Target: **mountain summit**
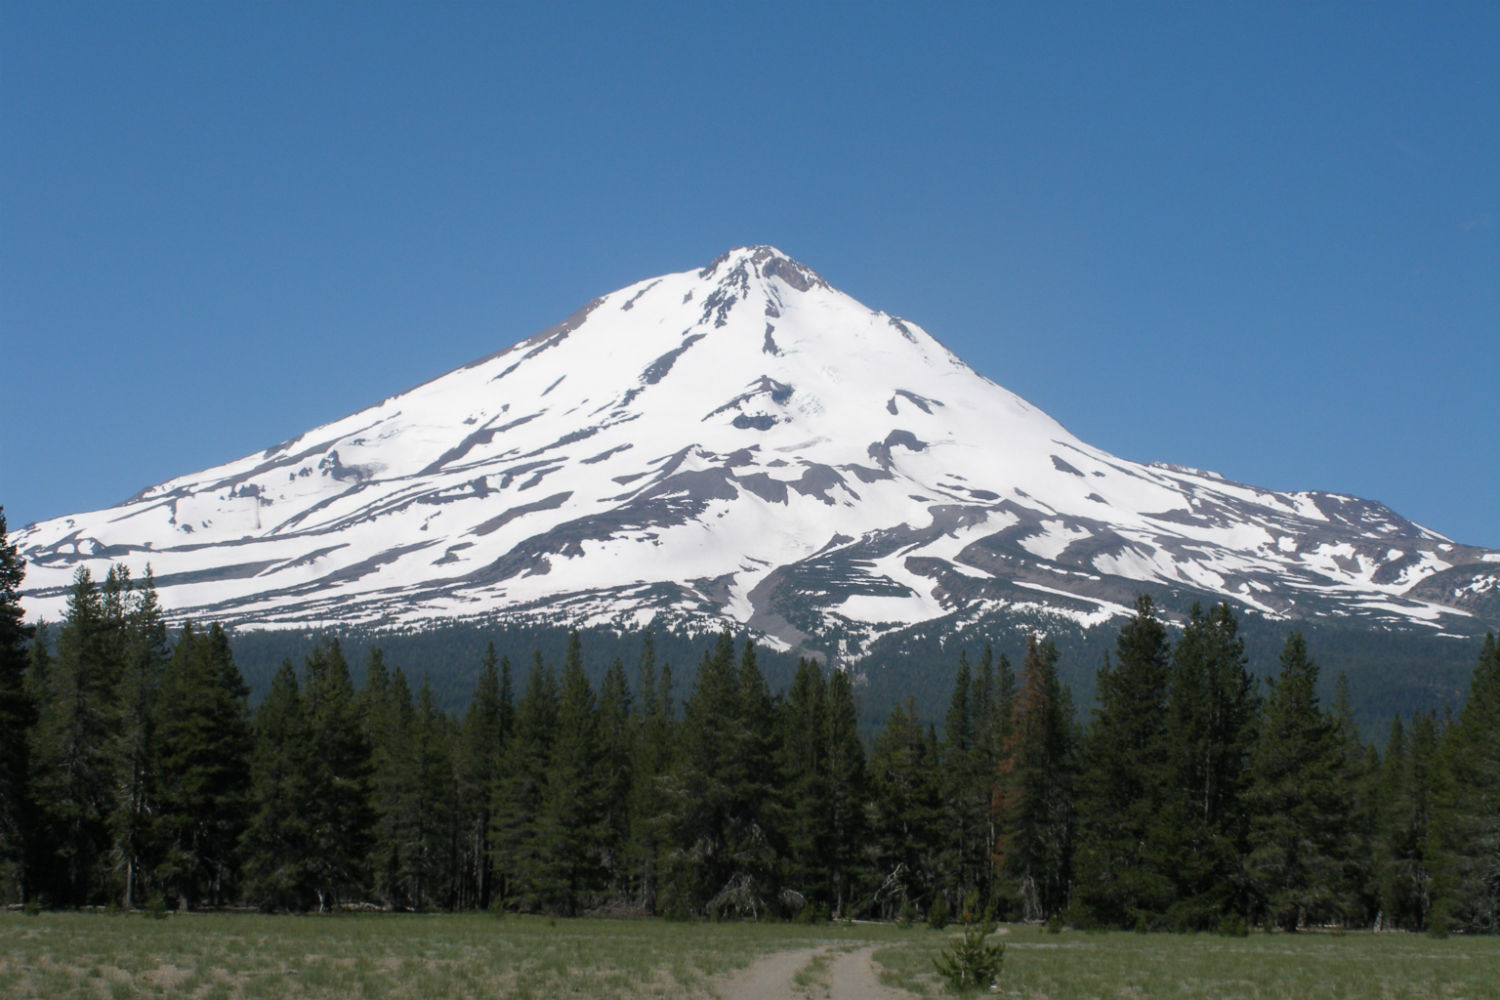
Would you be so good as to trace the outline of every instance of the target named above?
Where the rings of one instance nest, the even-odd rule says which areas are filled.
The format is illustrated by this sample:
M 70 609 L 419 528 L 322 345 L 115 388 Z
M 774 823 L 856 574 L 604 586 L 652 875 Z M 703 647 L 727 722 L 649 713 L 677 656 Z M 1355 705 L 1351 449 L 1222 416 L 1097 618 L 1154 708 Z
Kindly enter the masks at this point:
M 1274 493 L 1180 466 L 1130 463 L 1084 443 L 1021 398 L 976 373 L 915 324 L 865 307 L 773 247 L 733 249 L 704 268 L 645 280 L 592 301 L 565 321 L 514 346 L 255 455 L 153 486 L 114 508 L 35 523 L 12 536 L 28 563 L 26 608 L 56 620 L 76 568 L 125 561 L 137 575 L 150 563 L 163 604 L 176 616 L 208 617 L 252 626 L 395 625 L 506 615 L 603 624 L 742 622 L 776 644 L 850 653 L 872 637 L 946 616 L 973 617 L 1008 608 L 1038 608 L 1090 622 L 1124 613 L 1141 590 L 1188 600 L 1225 600 L 1276 617 L 1336 616 L 1470 633 L 1495 609 L 1500 553 L 1459 545 L 1372 502 L 1327 493 Z

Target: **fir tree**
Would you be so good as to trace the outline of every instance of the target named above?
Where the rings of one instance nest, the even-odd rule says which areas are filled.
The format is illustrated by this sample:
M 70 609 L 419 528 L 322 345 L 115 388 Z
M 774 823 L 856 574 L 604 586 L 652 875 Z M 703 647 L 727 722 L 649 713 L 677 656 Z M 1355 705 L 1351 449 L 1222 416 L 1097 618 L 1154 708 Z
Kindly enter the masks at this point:
M 313 866 L 314 839 L 312 801 L 317 793 L 313 775 L 316 752 L 293 665 L 288 659 L 273 678 L 269 691 L 254 715 L 254 747 L 251 759 L 251 815 L 242 842 L 246 900 L 266 910 L 307 909 L 316 898 Z
M 674 714 L 670 689 L 671 678 L 670 665 L 665 665 L 659 676 L 656 667 L 652 633 L 648 630 L 643 637 L 639 669 L 639 714 L 632 750 L 632 780 L 629 808 L 629 852 L 635 900 L 646 913 L 656 912 L 662 853 L 669 841 L 667 780 L 672 767 L 675 738 Z
M 624 898 L 629 892 L 628 844 L 631 830 L 630 811 L 636 721 L 632 709 L 632 698 L 623 663 L 617 656 L 607 671 L 601 684 L 597 704 L 601 808 L 601 837 L 599 847 L 608 893 L 615 898 Z
M 603 820 L 605 802 L 596 700 L 582 666 L 579 633 L 572 632 L 562 676 L 555 735 L 550 745 L 536 823 L 537 863 L 531 873 L 532 884 L 543 910 L 573 916 L 591 901 L 603 885 L 605 872 L 601 846 L 606 831 Z
M 804 904 L 826 907 L 830 904 L 828 878 L 830 848 L 828 712 L 827 686 L 817 665 L 802 658 L 781 709 L 776 795 L 779 827 L 784 839 L 783 884 L 803 898 Z
M 868 794 L 864 749 L 858 735 L 857 714 L 850 677 L 846 671 L 835 669 L 828 680 L 827 747 L 829 847 L 828 862 L 831 870 L 833 913 L 846 917 L 861 873 L 862 847 L 866 839 L 866 817 L 864 807 Z
M 460 731 L 455 757 L 455 776 L 459 832 L 459 860 L 460 878 L 457 903 L 462 907 L 488 908 L 493 884 L 493 867 L 488 840 L 489 823 L 493 807 L 494 786 L 501 762 L 502 733 L 500 722 L 500 680 L 494 645 L 489 643 L 478 680 Z
M 1393 718 L 1380 771 L 1376 862 L 1382 926 L 1413 931 L 1425 930 L 1432 903 L 1432 878 L 1427 856 L 1429 831 L 1433 806 L 1433 773 L 1437 760 L 1437 724 L 1431 712 L 1414 716 L 1409 738 L 1399 716 Z
M 1175 887 L 1169 922 L 1173 928 L 1201 930 L 1248 918 L 1251 888 L 1243 872 L 1249 825 L 1245 796 L 1249 783 L 1249 757 L 1254 744 L 1259 703 L 1235 616 L 1225 603 L 1203 611 L 1195 604 L 1181 637 L 1174 647 L 1168 703 L 1170 768 L 1162 827 L 1169 872 L 1174 875 Z
M 966 653 L 961 652 L 944 724 L 944 738 L 940 748 L 943 799 L 949 821 L 945 826 L 946 844 L 940 864 L 944 874 L 938 891 L 948 894 L 944 902 L 952 910 L 972 891 L 979 892 L 989 866 L 988 839 L 991 772 L 985 767 L 983 739 L 993 698 L 993 670 L 986 685 L 984 669 L 977 678 L 970 667 Z
M 878 734 L 869 762 L 869 775 L 876 884 L 873 900 L 882 916 L 889 918 L 903 908 L 929 904 L 936 884 L 945 821 L 936 737 L 923 729 L 912 698 L 894 707 L 882 731 Z
M 1464 708 L 1444 740 L 1441 769 L 1434 804 L 1434 815 L 1429 840 L 1434 885 L 1433 922 L 1439 927 L 1486 933 L 1500 932 L 1500 645 L 1491 633 L 1485 639 Z
M 33 844 L 34 814 L 29 785 L 30 753 L 27 736 L 36 721 L 36 706 L 27 683 L 28 651 L 34 631 L 25 625 L 19 595 L 26 568 L 16 545 L 8 540 L 4 509 L 0 506 L 0 900 L 27 901 L 30 897 L 30 878 L 27 863 Z
M 993 808 L 997 830 L 995 862 L 1007 902 L 1023 919 L 1046 919 L 1058 913 L 1067 901 L 1073 836 L 1072 778 L 1073 738 L 1070 701 L 1056 674 L 1057 652 L 1050 642 L 1039 643 L 1034 634 L 1028 637 L 1020 687 L 1014 702 L 1010 731 L 997 777 Z
M 249 764 L 252 746 L 248 707 L 248 690 L 235 664 L 223 629 L 215 623 L 202 635 L 189 624 L 184 626 L 166 667 L 157 696 L 157 812 L 152 833 L 162 852 L 155 876 L 184 909 L 202 903 L 218 906 L 236 899 L 237 845 L 248 820 Z
M 149 830 L 156 808 L 150 797 L 154 793 L 156 742 L 154 730 L 157 691 L 167 658 L 167 635 L 149 567 L 142 583 L 136 587 L 122 565 L 112 569 L 106 585 L 106 603 L 120 608 L 118 621 L 112 623 L 118 657 L 109 707 L 111 737 L 108 749 L 112 774 L 109 819 L 116 881 L 120 887 L 121 903 L 127 909 L 134 908 L 143 897 L 139 886 L 149 870 Z
M 337 639 L 315 647 L 306 659 L 304 699 L 309 742 L 314 750 L 311 763 L 313 795 L 307 807 L 312 849 L 308 861 L 320 910 L 332 908 L 361 889 L 371 819 L 367 783 L 369 752 L 350 674 Z
M 455 883 L 453 763 L 449 719 L 437 706 L 429 683 L 425 679 L 417 694 L 410 733 L 409 757 L 415 778 L 406 834 L 408 846 L 404 852 L 402 874 L 406 894 L 416 908 L 452 907 Z
M 1098 676 L 1098 708 L 1083 743 L 1077 786 L 1078 841 L 1075 868 L 1074 908 L 1080 922 L 1115 927 L 1128 927 L 1156 921 L 1172 901 L 1172 881 L 1163 848 L 1162 812 L 1168 780 L 1167 708 L 1169 649 L 1164 625 L 1156 618 L 1150 597 L 1139 597 L 1134 615 L 1118 634 L 1115 666 L 1106 661 Z
M 389 907 L 410 909 L 419 903 L 410 893 L 411 866 L 420 818 L 416 813 L 420 803 L 419 776 L 415 755 L 414 710 L 410 688 L 403 670 L 387 671 L 378 651 L 372 651 L 366 686 L 359 697 L 370 741 L 368 777 L 373 824 L 370 840 L 369 871 L 375 896 Z
M 514 728 L 507 739 L 490 832 L 502 897 L 523 909 L 537 909 L 541 904 L 538 885 L 540 854 L 537 832 L 546 770 L 557 723 L 558 697 L 556 678 L 538 651 L 523 694 L 516 707 Z
M 359 714 L 365 739 L 372 751 L 372 768 L 380 751 L 378 747 L 386 727 L 391 724 L 392 675 L 385 663 L 383 651 L 378 647 L 371 645 L 367 657 L 364 683 L 356 697 Z
M 764 816 L 772 737 L 768 697 L 750 646 L 737 666 L 732 636 L 725 630 L 701 662 L 692 695 L 685 704 L 680 747 L 666 805 L 675 843 L 669 858 L 671 879 L 668 912 L 753 916 L 763 913 L 770 904 L 775 861 Z
M 107 824 L 112 776 L 109 754 L 109 701 L 114 677 L 111 664 L 114 636 L 110 635 L 99 590 L 85 567 L 77 569 L 58 637 L 57 655 L 47 678 L 48 697 L 43 701 L 31 743 L 33 799 L 40 804 L 43 843 L 50 845 L 46 892 L 53 904 L 75 906 L 98 901 L 103 892 L 101 865 L 109 845 Z
M 1280 656 L 1281 669 L 1267 699 L 1262 729 L 1252 756 L 1253 781 L 1248 793 L 1251 816 L 1249 870 L 1269 923 L 1286 931 L 1340 917 L 1339 823 L 1347 820 L 1340 788 L 1340 752 L 1331 723 L 1319 708 L 1316 693 L 1318 667 L 1309 657 L 1301 632 L 1292 632 Z
M 1337 815 L 1334 822 L 1336 837 L 1332 850 L 1339 859 L 1338 905 L 1344 922 L 1356 926 L 1369 926 L 1379 912 L 1379 888 L 1375 873 L 1375 829 L 1377 821 L 1378 775 L 1378 756 L 1373 748 L 1363 743 L 1353 718 L 1347 676 L 1341 672 L 1337 681 L 1335 703 L 1329 718 L 1337 756 L 1335 782 Z

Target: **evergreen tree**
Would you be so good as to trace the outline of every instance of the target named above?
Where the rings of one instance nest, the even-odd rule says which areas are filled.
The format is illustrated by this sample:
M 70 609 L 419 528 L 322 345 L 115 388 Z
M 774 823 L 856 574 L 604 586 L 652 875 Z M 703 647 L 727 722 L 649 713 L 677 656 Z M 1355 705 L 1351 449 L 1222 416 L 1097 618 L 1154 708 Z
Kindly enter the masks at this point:
M 77 906 L 99 901 L 104 893 L 101 865 L 110 844 L 107 825 L 112 775 L 109 753 L 109 702 L 114 674 L 110 667 L 114 636 L 110 635 L 100 592 L 85 566 L 77 569 L 58 637 L 57 655 L 47 678 L 48 695 L 41 705 L 31 744 L 33 798 L 41 807 L 41 842 L 50 846 L 45 892 L 54 905 Z
M 995 863 L 1003 888 L 1004 904 L 1025 919 L 1046 919 L 1058 913 L 1067 902 L 1073 837 L 1072 775 L 1073 739 L 1070 698 L 1057 679 L 1057 651 L 1050 642 L 1038 643 L 1035 635 L 1029 635 L 1020 688 L 1015 697 L 1009 735 L 998 773 L 993 807 L 997 829 Z
M 986 690 L 983 671 L 975 678 L 965 652 L 961 652 L 944 724 L 944 738 L 940 748 L 942 792 L 947 821 L 944 825 L 945 843 L 940 860 L 939 892 L 945 894 L 944 904 L 955 911 L 971 891 L 979 891 L 990 862 L 987 850 L 990 774 L 985 771 L 980 732 L 985 728 L 993 692 Z
M 1335 778 L 1337 815 L 1334 822 L 1336 837 L 1332 850 L 1339 859 L 1338 906 L 1344 921 L 1355 926 L 1369 926 L 1379 913 L 1379 888 L 1375 873 L 1375 859 L 1379 760 L 1374 748 L 1363 744 L 1353 717 L 1346 674 L 1341 672 L 1337 682 L 1335 703 L 1329 719 L 1337 755 Z
M 28 733 L 36 723 L 36 706 L 27 683 L 28 647 L 32 642 L 33 630 L 26 626 L 19 598 L 25 567 L 16 545 L 8 540 L 4 508 L 0 506 L 0 901 L 28 901 L 31 879 L 27 864 L 33 845 L 34 810 L 29 788 L 30 756 Z
M 1432 918 L 1435 925 L 1485 933 L 1500 932 L 1500 645 L 1491 633 L 1485 639 L 1464 708 L 1444 740 L 1441 771 L 1434 800 L 1434 815 L 1429 839 L 1435 899 Z
M 185 624 L 167 664 L 157 696 L 158 771 L 153 835 L 162 852 L 155 876 L 184 909 L 202 903 L 218 906 L 236 899 L 237 845 L 248 820 L 251 742 L 248 706 L 248 690 L 235 664 L 223 629 L 216 623 L 204 634 Z
M 1252 756 L 1253 781 L 1247 795 L 1251 813 L 1249 870 L 1269 923 L 1292 932 L 1305 924 L 1340 918 L 1340 823 L 1348 820 L 1339 784 L 1341 755 L 1331 723 L 1319 708 L 1315 689 L 1319 668 L 1309 657 L 1301 632 L 1292 632 L 1280 656 L 1281 669 L 1267 699 L 1261 732 Z
M 725 630 L 700 665 L 693 693 L 684 706 L 680 751 L 670 783 L 667 813 L 675 841 L 669 858 L 670 880 L 667 912 L 754 916 L 764 913 L 772 903 L 775 854 L 765 814 L 772 745 L 770 702 L 750 645 L 738 666 L 735 662 L 733 637 Z
M 369 869 L 374 895 L 388 907 L 409 909 L 420 903 L 412 897 L 410 881 L 419 832 L 420 777 L 415 756 L 414 709 L 410 688 L 403 670 L 388 672 L 378 651 L 372 651 L 366 686 L 360 698 L 370 740 L 369 776 L 370 800 L 373 823 L 370 840 Z
M 1244 798 L 1249 784 L 1249 762 L 1260 707 L 1236 619 L 1227 604 L 1220 603 L 1204 614 L 1196 604 L 1173 652 L 1168 707 L 1170 760 L 1162 827 L 1169 873 L 1175 875 L 1174 901 L 1168 920 L 1173 928 L 1201 930 L 1215 927 L 1227 920 L 1248 920 L 1250 885 L 1243 871 L 1250 822 Z
M 111 623 L 117 658 L 114 682 L 109 704 L 111 788 L 109 815 L 115 878 L 124 908 L 133 909 L 143 897 L 139 886 L 151 867 L 149 833 L 156 806 L 150 799 L 154 790 L 156 742 L 154 732 L 157 691 L 166 662 L 168 649 L 166 626 L 158 603 L 150 570 L 139 586 L 134 584 L 123 566 L 115 566 L 106 581 L 106 606 L 119 608 L 118 619 Z
M 385 663 L 383 651 L 378 647 L 371 646 L 367 657 L 364 684 L 355 697 L 365 739 L 372 751 L 371 765 L 373 769 L 377 757 L 384 751 L 379 746 L 388 726 L 392 723 L 392 675 Z
M 502 656 L 499 665 L 499 692 L 498 717 L 502 748 L 515 726 L 516 708 L 511 663 L 508 656 Z M 493 643 L 491 643 L 488 650 L 493 651 Z
M 37 743 L 43 706 L 52 700 L 53 657 L 48 645 L 49 628 L 44 620 L 39 619 L 27 655 L 26 673 L 23 682 L 23 698 L 32 715 L 30 727 L 20 733 L 18 743 L 25 756 L 12 762 L 13 769 L 25 763 L 25 783 L 15 804 L 20 824 L 22 858 L 19 870 L 19 880 L 27 902 L 54 899 L 50 895 L 55 873 L 53 845 L 47 834 L 47 812 L 36 796 L 38 770 Z
M 1431 712 L 1414 716 L 1409 739 L 1399 716 L 1393 719 L 1380 772 L 1377 871 L 1382 926 L 1414 931 L 1425 930 L 1432 903 L 1432 878 L 1427 856 L 1429 830 L 1433 806 L 1433 771 L 1437 761 L 1437 723 Z
M 537 909 L 541 904 L 538 881 L 541 852 L 537 834 L 546 771 L 557 722 L 558 696 L 556 677 L 538 652 L 522 696 L 516 707 L 514 728 L 506 742 L 503 767 L 500 773 L 491 835 L 502 898 L 524 909 Z
M 410 805 L 402 872 L 405 894 L 418 909 L 452 906 L 455 886 L 453 762 L 449 719 L 437 706 L 429 683 L 425 679 L 418 692 L 410 730 L 408 755 L 415 778 Z
M 489 825 L 493 807 L 494 787 L 501 762 L 502 732 L 500 722 L 500 680 L 494 645 L 489 643 L 483 660 L 480 674 L 460 731 L 455 757 L 455 780 L 457 792 L 457 821 L 460 830 L 459 859 L 460 880 L 457 892 L 457 905 L 461 907 L 488 909 L 493 883 L 493 867 L 488 840 Z
M 605 801 L 596 700 L 582 666 L 579 633 L 573 631 L 562 675 L 555 734 L 549 749 L 545 781 L 541 792 L 537 820 L 537 862 L 531 878 L 543 910 L 573 916 L 591 902 L 603 886 L 605 873 L 602 842 L 605 835 L 604 814 Z
M 831 824 L 829 786 L 828 702 L 826 682 L 816 664 L 800 658 L 794 679 L 781 708 L 776 794 L 778 815 L 777 822 L 784 839 L 783 885 L 803 898 L 801 903 L 826 909 L 830 904 L 829 866 Z
M 840 917 L 847 916 L 861 875 L 867 826 L 864 806 L 869 797 L 864 749 L 858 734 L 858 715 L 848 671 L 835 668 L 828 680 L 828 775 L 829 857 L 833 913 Z
M 662 854 L 670 838 L 666 784 L 672 767 L 675 739 L 674 713 L 670 688 L 671 678 L 670 665 L 665 665 L 659 676 L 656 669 L 652 632 L 644 633 L 639 668 L 639 715 L 632 752 L 632 779 L 629 808 L 630 839 L 628 848 L 636 903 L 647 913 L 656 912 Z
M 599 846 L 607 890 L 611 898 L 622 899 L 628 897 L 630 877 L 628 846 L 631 828 L 630 813 L 636 721 L 632 711 L 632 698 L 623 663 L 617 656 L 601 682 L 597 705 L 601 807 L 601 837 Z
M 877 735 L 869 764 L 873 843 L 871 852 L 877 883 L 872 897 L 880 915 L 888 919 L 906 907 L 929 906 L 936 886 L 945 820 L 935 735 L 923 730 L 912 697 L 893 709 L 882 731 Z
M 1083 743 L 1077 785 L 1078 840 L 1075 867 L 1074 911 L 1079 922 L 1115 927 L 1154 923 L 1172 902 L 1172 877 L 1164 852 L 1162 818 L 1168 782 L 1167 701 L 1169 673 L 1169 649 L 1164 625 L 1156 618 L 1151 599 L 1143 594 L 1137 601 L 1134 615 L 1118 634 L 1115 666 L 1106 661 L 1098 675 L 1098 708 Z
M 253 716 L 254 744 L 251 760 L 250 820 L 241 841 L 246 900 L 266 910 L 306 910 L 316 899 L 316 876 L 312 868 L 315 843 L 313 801 L 318 792 L 315 786 L 314 759 L 317 755 L 293 664 L 287 659 L 273 679 L 269 691 Z
M 313 749 L 311 768 L 312 796 L 307 808 L 312 850 L 308 860 L 320 910 L 331 908 L 361 890 L 371 820 L 367 783 L 369 750 L 347 665 L 337 639 L 314 647 L 304 666 L 305 687 L 303 695 L 310 744 Z

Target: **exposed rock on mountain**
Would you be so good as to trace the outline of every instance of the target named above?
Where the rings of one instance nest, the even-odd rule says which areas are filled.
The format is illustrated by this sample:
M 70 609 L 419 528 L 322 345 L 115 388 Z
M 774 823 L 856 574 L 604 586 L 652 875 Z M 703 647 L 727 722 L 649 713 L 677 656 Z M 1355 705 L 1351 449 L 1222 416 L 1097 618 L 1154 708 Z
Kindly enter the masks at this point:
M 779 644 L 829 649 L 831 635 L 853 643 L 935 618 L 1040 606 L 1088 622 L 1125 612 L 1137 592 L 1162 589 L 1293 618 L 1337 617 L 1471 634 L 1494 615 L 1500 553 L 1457 544 L 1372 502 L 1328 493 L 1275 493 L 1176 465 L 1131 463 L 1089 446 L 1013 393 L 978 375 L 915 324 L 865 307 L 771 247 L 732 250 L 702 269 L 649 279 L 594 300 L 560 325 L 377 405 L 246 458 L 151 487 L 117 507 L 33 524 L 13 535 L 28 563 L 26 608 L 56 620 L 75 568 L 124 561 L 138 574 L 151 564 L 163 603 L 172 613 L 266 627 L 348 623 L 400 625 L 501 614 L 596 622 L 745 623 Z

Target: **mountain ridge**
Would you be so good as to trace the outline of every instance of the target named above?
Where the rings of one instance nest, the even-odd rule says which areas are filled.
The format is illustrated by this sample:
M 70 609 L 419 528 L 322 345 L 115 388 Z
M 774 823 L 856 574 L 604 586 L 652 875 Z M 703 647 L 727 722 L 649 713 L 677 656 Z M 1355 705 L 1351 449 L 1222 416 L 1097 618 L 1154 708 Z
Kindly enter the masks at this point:
M 1166 586 L 1278 618 L 1354 617 L 1372 625 L 1471 634 L 1496 617 L 1500 553 L 1458 544 L 1374 502 L 1331 492 L 1274 492 L 1180 465 L 1129 462 L 1086 444 L 1028 402 L 970 368 L 917 324 L 863 306 L 772 246 L 735 248 L 702 268 L 642 280 L 593 300 L 559 324 L 368 407 L 248 456 L 149 487 L 117 507 L 38 522 L 12 534 L 28 564 L 28 610 L 57 618 L 73 571 L 123 560 L 138 573 L 151 562 L 164 606 L 177 616 L 210 617 L 249 627 L 300 628 L 332 623 L 397 626 L 504 615 L 638 626 L 656 617 L 705 626 L 732 620 L 779 646 L 853 657 L 872 638 L 944 616 L 1012 606 L 1041 606 L 1086 623 L 1126 613 L 1135 592 Z

